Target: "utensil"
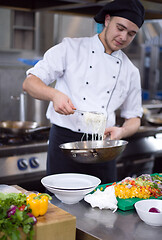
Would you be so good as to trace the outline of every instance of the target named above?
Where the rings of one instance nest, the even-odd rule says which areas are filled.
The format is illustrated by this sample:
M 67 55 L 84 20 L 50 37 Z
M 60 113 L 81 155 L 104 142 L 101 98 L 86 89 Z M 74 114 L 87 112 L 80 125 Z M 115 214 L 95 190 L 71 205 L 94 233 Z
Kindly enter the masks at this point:
M 120 154 L 123 152 L 128 142 L 123 140 L 108 140 L 106 139 L 102 141 L 85 141 L 66 143 L 62 144 L 59 146 L 61 149 L 65 154 L 66 155 L 72 159 L 77 162 L 84 163 L 98 163 L 110 161 L 114 159 Z
M 162 114 L 151 114 L 147 116 L 146 115 L 146 119 L 151 125 L 158 126 L 162 126 Z
M 97 177 L 85 174 L 73 173 L 63 173 L 61 174 L 56 174 L 47 176 L 42 179 L 41 178 L 41 182 L 44 186 L 48 186 L 52 188 L 65 190 L 79 190 L 88 189 L 93 187 L 97 185 L 98 186 L 101 182 L 102 181 L 98 178 Z
M 65 189 L 67 188 L 60 188 L 51 186 L 47 184 L 44 184 L 45 187 L 49 187 L 54 190 L 67 190 L 72 191 L 85 190 L 91 189 L 92 187 L 78 188 L 72 189 L 74 188 Z
M 102 115 L 105 114 L 100 112 L 94 111 L 90 111 L 80 110 L 76 109 L 75 111 L 74 109 L 74 112 L 81 113 L 89 113 Z
M 154 199 L 149 199 L 145 200 L 141 200 L 135 203 L 135 205 L 134 205 L 138 215 L 139 215 L 140 219 L 146 223 L 146 224 L 154 226 L 162 226 L 162 200 Z M 160 210 L 160 213 L 149 212 L 149 210 L 152 208 L 156 208 Z
M 54 194 L 58 199 L 64 203 L 69 204 L 74 204 L 78 202 L 83 199 L 85 195 L 91 192 L 101 183 L 100 179 L 94 176 L 84 174 L 70 173 L 66 173 L 62 174 L 56 174 L 47 176 L 41 179 L 41 182 L 46 189 Z
M 0 132 L 3 133 L 19 135 L 24 134 L 32 133 L 37 131 L 46 130 L 50 128 L 50 126 L 41 126 L 36 122 L 24 121 L 4 121 L 0 122 Z
M 62 202 L 66 204 L 75 204 L 82 200 L 86 194 L 90 193 L 91 192 L 96 188 L 94 187 L 88 189 L 72 190 L 61 189 L 57 189 L 47 186 L 45 186 L 46 189 L 52 193 L 55 194 L 56 197 Z

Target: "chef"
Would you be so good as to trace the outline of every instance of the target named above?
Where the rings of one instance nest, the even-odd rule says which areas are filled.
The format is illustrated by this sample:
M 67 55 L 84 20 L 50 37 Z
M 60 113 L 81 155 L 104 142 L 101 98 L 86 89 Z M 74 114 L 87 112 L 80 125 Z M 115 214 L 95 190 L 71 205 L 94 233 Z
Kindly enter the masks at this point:
M 142 116 L 140 76 L 139 71 L 124 53 L 121 49 L 125 48 L 132 42 L 144 21 L 144 8 L 139 0 L 114 0 L 104 6 L 94 18 L 97 23 L 103 24 L 103 28 L 102 32 L 91 37 L 77 38 L 64 38 L 62 42 L 48 50 L 44 55 L 43 59 L 38 62 L 35 66 L 27 71 L 27 76 L 23 84 L 23 90 L 27 92 L 33 97 L 38 99 L 50 101 L 46 116 L 52 124 L 50 132 L 47 162 L 47 175 L 61 173 L 81 173 L 93 175 L 101 179 L 102 184 L 110 182 L 116 181 L 116 164 L 115 160 L 105 163 L 89 164 L 77 163 L 65 156 L 59 148 L 60 144 L 69 142 L 80 141 L 83 139 L 83 135 L 87 130 L 83 120 L 83 116 L 73 111 L 76 109 L 91 111 L 106 112 L 107 116 L 107 123 L 105 131 L 105 135 L 109 135 L 113 139 L 122 139 L 135 133 L 138 129 L 140 125 L 140 119 Z M 125 119 L 124 123 L 121 127 L 115 126 L 115 111 L 120 108 L 121 117 Z M 50 85 L 56 80 L 55 89 Z

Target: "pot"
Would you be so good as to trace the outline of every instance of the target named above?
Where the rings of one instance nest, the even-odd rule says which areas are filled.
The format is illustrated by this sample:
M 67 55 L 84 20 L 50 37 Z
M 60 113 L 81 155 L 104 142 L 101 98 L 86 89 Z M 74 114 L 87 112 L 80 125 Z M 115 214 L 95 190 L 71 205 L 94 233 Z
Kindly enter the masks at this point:
M 3 133 L 9 134 L 20 135 L 27 134 L 39 131 L 46 130 L 50 129 L 50 126 L 39 126 L 37 122 L 23 121 L 1 121 L 0 124 L 0 132 Z
M 25 121 L 32 121 L 37 122 L 44 125 L 49 125 L 50 123 L 50 122 L 46 117 L 46 113 L 49 103 L 48 101 L 39 100 L 32 97 L 29 94 L 25 93 L 24 105 L 25 117 Z M 30 108 L 30 112 L 29 110 Z
M 98 163 L 110 161 L 114 159 L 121 154 L 124 150 L 128 142 L 123 140 L 106 140 L 106 139 L 102 141 L 88 141 L 74 142 L 62 144 L 59 146 L 63 152 L 76 162 L 85 163 Z

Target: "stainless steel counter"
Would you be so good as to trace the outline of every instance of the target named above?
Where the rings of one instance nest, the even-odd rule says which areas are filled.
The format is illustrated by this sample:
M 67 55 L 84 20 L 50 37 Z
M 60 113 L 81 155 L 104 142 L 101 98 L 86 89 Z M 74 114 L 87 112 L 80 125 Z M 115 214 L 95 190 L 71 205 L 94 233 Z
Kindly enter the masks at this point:
M 71 205 L 64 204 L 59 201 L 54 195 L 52 201 L 52 203 L 62 209 L 66 211 L 75 216 L 76 216 L 77 220 L 76 227 L 77 225 L 77 232 L 79 232 L 77 240 L 83 239 L 86 240 L 110 240 L 108 239 L 115 240 L 160 240 L 162 236 L 162 227 L 153 227 L 148 225 L 141 221 L 135 211 L 136 210 L 126 211 L 122 211 L 118 210 L 118 211 L 114 213 L 110 210 L 101 210 L 97 208 L 93 209 L 90 205 L 83 200 L 77 204 Z

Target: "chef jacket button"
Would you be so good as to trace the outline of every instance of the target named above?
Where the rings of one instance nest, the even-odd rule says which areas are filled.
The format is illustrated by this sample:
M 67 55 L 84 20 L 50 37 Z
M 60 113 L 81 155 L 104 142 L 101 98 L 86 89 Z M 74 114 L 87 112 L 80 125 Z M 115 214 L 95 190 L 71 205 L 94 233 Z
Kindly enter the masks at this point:
M 113 78 L 116 78 L 114 75 Z
M 117 64 L 119 64 L 119 61 L 117 61 Z
M 92 68 L 92 66 L 89 67 Z
M 86 82 L 86 84 L 89 84 L 89 82 Z
M 111 91 L 107 91 L 108 95 L 110 92 Z
M 84 100 L 86 100 L 85 96 L 83 99 Z
M 78 129 L 79 132 L 82 130 Z
M 91 52 L 94 53 L 94 51 Z
M 104 106 L 101 107 L 104 108 Z

